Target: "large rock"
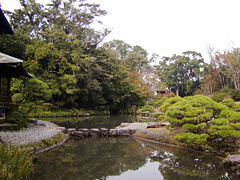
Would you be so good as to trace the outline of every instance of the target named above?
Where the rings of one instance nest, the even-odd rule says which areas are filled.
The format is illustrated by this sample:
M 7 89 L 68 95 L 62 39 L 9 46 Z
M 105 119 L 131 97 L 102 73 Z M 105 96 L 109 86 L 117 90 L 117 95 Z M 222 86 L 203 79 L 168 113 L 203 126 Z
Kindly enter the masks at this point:
M 234 164 L 232 165 L 240 164 L 240 154 L 236 154 L 238 155 L 228 155 L 226 159 L 225 158 L 225 163 Z
M 108 135 L 108 129 L 104 128 L 102 128 L 100 129 L 100 133 L 103 137 L 104 136 Z
M 134 134 L 136 131 L 136 129 L 129 129 L 130 135 Z
M 66 128 L 64 127 L 57 127 L 57 129 L 64 133 L 66 133 Z
M 85 117 L 89 117 L 91 115 L 88 113 L 83 113 L 84 118 Z
M 110 129 L 109 131 L 109 135 L 112 136 L 118 136 L 119 134 L 119 130 L 117 129 Z
M 149 122 L 147 128 L 158 128 L 162 126 L 161 123 L 157 122 Z
M 122 136 L 131 136 L 130 131 L 129 129 L 120 129 L 119 131 L 119 135 Z
M 37 124 L 38 122 L 39 121 L 35 118 L 32 118 L 31 120 L 30 118 L 28 122 L 30 123 Z
M 121 122 L 120 127 L 126 127 L 130 125 L 130 123 L 122 123 Z

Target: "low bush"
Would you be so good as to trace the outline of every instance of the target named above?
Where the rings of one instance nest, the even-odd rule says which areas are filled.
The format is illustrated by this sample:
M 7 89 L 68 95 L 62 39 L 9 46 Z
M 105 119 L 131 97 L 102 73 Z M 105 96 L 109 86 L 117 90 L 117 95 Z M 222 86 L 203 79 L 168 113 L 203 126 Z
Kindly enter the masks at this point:
M 13 180 L 22 179 L 30 179 L 31 174 L 33 170 L 33 160 L 29 153 L 26 151 L 25 150 L 21 151 L 16 147 L 15 146 L 11 146 L 8 148 L 2 145 L 0 145 L 0 178 L 3 179 L 15 179 Z
M 222 102 L 224 99 L 228 94 L 223 92 L 214 92 L 212 98 L 214 101 L 218 102 Z
M 8 117 L 7 121 L 11 122 L 12 123 L 17 124 L 20 128 L 27 127 L 28 123 L 28 114 L 26 112 L 22 111 L 15 111 L 17 112 L 13 112 L 10 116 L 11 117 Z
M 236 101 L 240 101 L 240 89 L 236 89 L 232 90 L 232 94 L 231 92 L 232 98 Z
M 153 106 L 156 107 L 158 106 L 159 107 L 163 105 L 164 101 L 168 99 L 168 97 L 163 97 L 159 99 L 158 99 L 154 102 Z
M 228 106 L 230 108 L 234 107 L 235 105 L 236 107 L 236 104 L 234 100 L 230 99 L 223 99 L 225 100 L 221 101 L 221 104 Z
M 181 143 L 183 145 L 187 147 L 199 150 L 204 150 L 209 148 L 207 144 L 207 140 L 209 136 L 210 135 L 204 134 L 199 134 L 201 135 L 190 133 L 179 133 L 174 136 L 174 139 Z
M 160 108 L 161 113 L 162 112 L 166 112 L 168 108 L 169 107 L 179 101 L 182 101 L 184 99 L 178 96 L 175 97 L 169 98 L 165 100 L 163 104 Z
M 144 105 L 146 106 L 143 106 L 141 110 L 143 111 L 141 112 L 147 111 L 154 112 L 155 111 L 154 107 L 149 105 Z

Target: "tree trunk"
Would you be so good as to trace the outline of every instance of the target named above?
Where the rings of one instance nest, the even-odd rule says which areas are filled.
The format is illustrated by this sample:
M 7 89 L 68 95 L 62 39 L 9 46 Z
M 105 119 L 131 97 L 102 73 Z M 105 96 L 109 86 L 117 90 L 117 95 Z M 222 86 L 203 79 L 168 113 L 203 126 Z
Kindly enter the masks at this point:
M 176 92 L 176 96 L 179 96 L 179 87 L 177 87 Z

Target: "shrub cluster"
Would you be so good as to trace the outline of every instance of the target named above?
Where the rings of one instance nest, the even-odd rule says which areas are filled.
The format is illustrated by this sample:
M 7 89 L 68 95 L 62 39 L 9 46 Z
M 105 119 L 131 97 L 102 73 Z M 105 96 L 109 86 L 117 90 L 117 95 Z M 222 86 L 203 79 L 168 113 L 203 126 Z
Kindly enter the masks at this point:
M 186 146 L 197 149 L 210 149 L 216 151 L 228 151 L 232 145 L 236 145 L 240 137 L 240 113 L 233 110 L 236 106 L 233 100 L 226 99 L 219 103 L 203 95 L 196 95 L 183 98 L 177 97 L 167 99 L 164 103 L 160 108 L 165 114 L 164 116 L 165 120 L 169 121 L 172 127 L 175 127 L 184 129 L 188 132 L 175 135 L 175 139 Z
M 154 112 L 154 110 L 155 110 L 153 106 L 148 105 L 144 105 L 146 106 L 143 106 L 141 110 L 143 111 L 141 112 L 147 111 Z
M 28 123 L 28 114 L 26 112 L 22 111 L 15 111 L 17 112 L 13 112 L 7 120 L 8 121 L 12 123 L 16 124 L 20 127 L 19 128 L 27 127 Z

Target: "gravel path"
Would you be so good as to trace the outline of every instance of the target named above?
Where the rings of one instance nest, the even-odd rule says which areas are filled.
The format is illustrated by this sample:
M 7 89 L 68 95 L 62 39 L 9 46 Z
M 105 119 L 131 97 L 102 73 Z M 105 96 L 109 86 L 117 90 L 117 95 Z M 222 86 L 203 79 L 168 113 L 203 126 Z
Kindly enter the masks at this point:
M 52 123 L 51 123 L 44 121 L 38 120 L 38 123 L 36 124 L 31 124 L 30 122 L 28 128 L 18 131 L 7 131 L 9 132 L 0 131 L 0 136 L 3 142 L 10 144 L 10 143 L 16 145 L 23 145 L 40 141 L 44 139 L 48 139 L 51 138 L 61 131 L 57 129 L 58 126 Z

